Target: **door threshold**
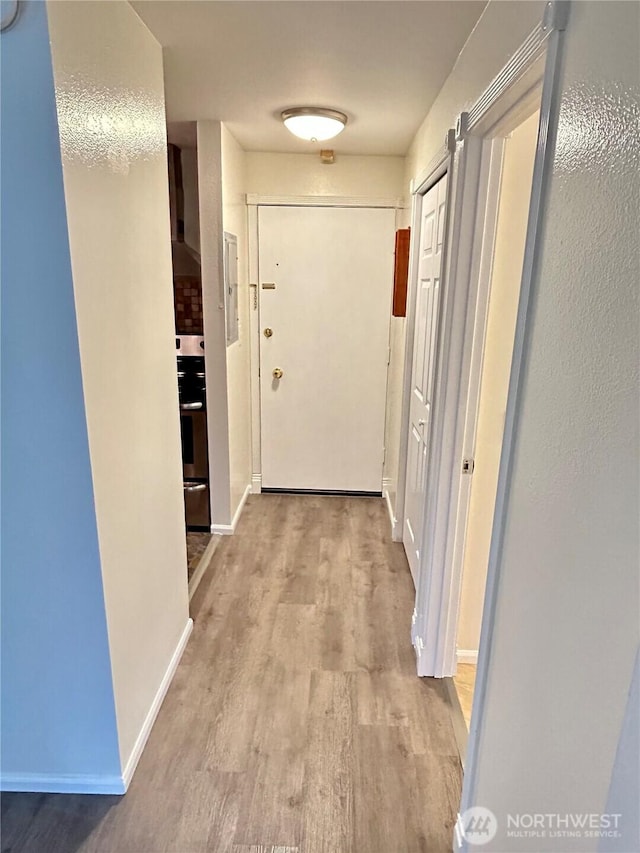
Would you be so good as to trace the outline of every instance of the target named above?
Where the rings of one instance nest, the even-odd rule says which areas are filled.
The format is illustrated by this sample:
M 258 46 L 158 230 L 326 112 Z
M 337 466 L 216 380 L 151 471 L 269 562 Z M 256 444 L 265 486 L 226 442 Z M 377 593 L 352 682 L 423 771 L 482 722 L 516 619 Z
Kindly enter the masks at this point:
M 331 496 L 368 497 L 382 498 L 382 491 L 337 490 L 294 489 L 284 488 L 269 488 L 261 487 L 261 493 L 302 495 Z

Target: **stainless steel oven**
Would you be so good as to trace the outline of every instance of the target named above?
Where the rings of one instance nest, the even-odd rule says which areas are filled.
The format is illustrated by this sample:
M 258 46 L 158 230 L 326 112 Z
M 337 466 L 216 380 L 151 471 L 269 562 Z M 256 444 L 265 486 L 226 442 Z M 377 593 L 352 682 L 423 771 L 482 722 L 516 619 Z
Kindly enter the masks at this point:
M 185 480 L 206 480 L 208 476 L 207 428 L 206 411 L 190 409 L 190 404 L 181 404 L 181 423 L 183 474 Z
M 204 339 L 200 336 L 181 336 L 176 338 L 183 467 L 183 482 L 187 530 L 210 530 L 210 513 L 206 395 L 206 388 L 204 358 Z

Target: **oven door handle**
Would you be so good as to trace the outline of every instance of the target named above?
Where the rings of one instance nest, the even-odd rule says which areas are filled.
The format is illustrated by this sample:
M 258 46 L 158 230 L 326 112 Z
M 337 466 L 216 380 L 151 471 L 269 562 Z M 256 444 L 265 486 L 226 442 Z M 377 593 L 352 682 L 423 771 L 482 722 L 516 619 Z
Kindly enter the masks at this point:
M 201 492 L 206 490 L 207 485 L 202 483 L 198 484 L 193 484 L 183 483 L 183 487 L 184 491 L 191 492 Z
M 182 403 L 179 408 L 183 411 L 196 410 L 201 409 L 203 406 L 202 402 L 192 402 L 188 403 Z

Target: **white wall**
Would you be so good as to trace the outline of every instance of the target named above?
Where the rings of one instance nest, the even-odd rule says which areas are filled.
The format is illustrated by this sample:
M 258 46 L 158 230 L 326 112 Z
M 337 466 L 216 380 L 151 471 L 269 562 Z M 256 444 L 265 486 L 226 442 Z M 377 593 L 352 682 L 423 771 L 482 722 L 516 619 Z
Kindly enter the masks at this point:
M 221 147 L 222 194 L 222 215 L 224 231 L 234 234 L 238 239 L 238 291 L 239 333 L 238 340 L 226 348 L 229 425 L 230 495 L 232 518 L 240 505 L 246 490 L 251 484 L 252 465 L 251 452 L 251 399 L 248 255 L 247 211 L 246 202 L 246 154 L 226 127 L 222 124 Z
M 334 164 L 321 164 L 319 154 L 294 154 L 246 152 L 246 180 L 247 192 L 262 195 L 325 195 L 396 198 L 403 195 L 402 184 L 404 169 L 404 158 L 388 156 L 361 156 L 337 154 Z
M 385 457 L 383 473 L 384 485 L 390 504 L 394 511 L 396 507 L 401 423 L 405 345 L 405 329 L 406 317 L 391 317 L 390 322 L 389 340 L 390 354 L 387 383 L 387 394 L 385 424 Z
M 597 849 L 603 853 L 625 853 L 629 848 L 629 839 L 640 839 L 640 810 L 637 805 L 640 801 L 640 774 L 638 770 L 638 756 L 640 756 L 640 700 L 640 648 L 636 659 L 623 722 L 617 747 L 606 808 L 607 813 L 625 815 L 625 837 L 604 837 Z
M 502 176 L 494 257 L 486 329 L 474 457 L 475 461 L 466 534 L 457 646 L 459 650 L 478 651 L 497 484 L 520 288 L 539 118 L 537 111 L 513 132 L 506 143 Z
M 54 88 L 45 5 L 39 2 L 23 3 L 18 25 L 2 34 L 1 114 L 2 300 L 2 611 L 1 618 L 2 688 L 2 788 L 17 790 L 85 790 L 98 779 L 108 787 L 120 784 L 120 762 L 80 364 Z
M 326 195 L 348 197 L 398 199 L 404 196 L 403 186 L 405 162 L 404 158 L 391 156 L 361 156 L 336 154 L 335 164 L 322 164 L 318 154 L 293 154 L 246 152 L 246 191 L 251 194 L 278 196 Z M 385 425 L 385 459 L 383 475 L 386 489 L 390 490 L 394 506 L 399 450 L 399 423 L 401 402 L 404 335 L 404 318 L 390 318 L 389 340 L 392 353 L 389 379 Z M 399 211 L 398 227 L 405 227 L 406 211 Z
M 48 7 L 83 380 L 122 767 L 126 765 L 188 620 L 186 558 L 175 349 L 162 59 L 161 49 L 127 2 L 55 2 Z
M 526 38 L 542 19 L 546 3 L 535 0 L 492 0 L 487 5 L 458 58 L 455 65 L 413 140 L 406 158 L 405 179 L 405 193 L 409 192 L 410 180 L 418 177 L 443 147 L 445 135 L 448 129 L 454 127 L 457 116 L 473 104 Z
M 217 532 L 232 533 L 231 527 L 251 479 L 251 412 L 248 271 L 245 154 L 227 128 L 217 121 L 198 121 L 197 126 L 197 152 L 204 323 L 206 356 L 212 525 Z M 223 240 L 224 230 L 238 237 L 239 315 L 239 340 L 227 347 L 224 304 Z
M 638 645 L 639 488 L 638 479 L 638 327 L 640 144 L 637 129 L 640 7 L 636 3 L 594 2 L 572 4 L 562 70 L 558 133 L 540 252 L 540 266 L 535 277 L 516 428 L 515 450 L 506 507 L 504 546 L 499 568 L 495 622 L 489 642 L 490 656 L 484 708 L 477 722 L 477 754 L 465 777 L 466 801 L 486 805 L 496 813 L 500 826 L 492 851 L 559 851 L 558 838 L 506 839 L 503 832 L 507 812 L 601 812 L 605 809 Z M 562 851 L 593 851 L 599 847 L 596 838 L 562 839 Z M 629 830 L 617 849 L 639 849 Z M 627 814 L 628 825 L 637 824 L 637 816 Z
M 207 414 L 209 441 L 210 490 L 212 527 L 230 527 L 233 516 L 231 508 L 230 473 L 229 398 L 227 380 L 227 357 L 223 283 L 222 147 L 222 127 L 219 121 L 198 121 L 197 126 L 198 177 L 204 329 L 206 349 L 205 356 L 207 379 Z

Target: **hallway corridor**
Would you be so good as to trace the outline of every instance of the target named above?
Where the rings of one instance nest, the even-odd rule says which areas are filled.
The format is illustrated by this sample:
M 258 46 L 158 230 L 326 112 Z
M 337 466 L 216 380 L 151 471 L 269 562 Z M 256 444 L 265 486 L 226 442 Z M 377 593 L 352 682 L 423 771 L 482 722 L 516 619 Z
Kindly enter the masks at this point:
M 443 682 L 417 678 L 409 635 L 414 592 L 402 545 L 391 542 L 385 505 L 381 499 L 272 495 L 250 497 L 235 536 L 224 538 L 191 604 L 195 628 L 126 797 L 5 793 L 2 798 L 2 853 L 179 853 L 415 853 L 439 853 L 451 850 L 454 821 L 460 795 L 461 769 Z

